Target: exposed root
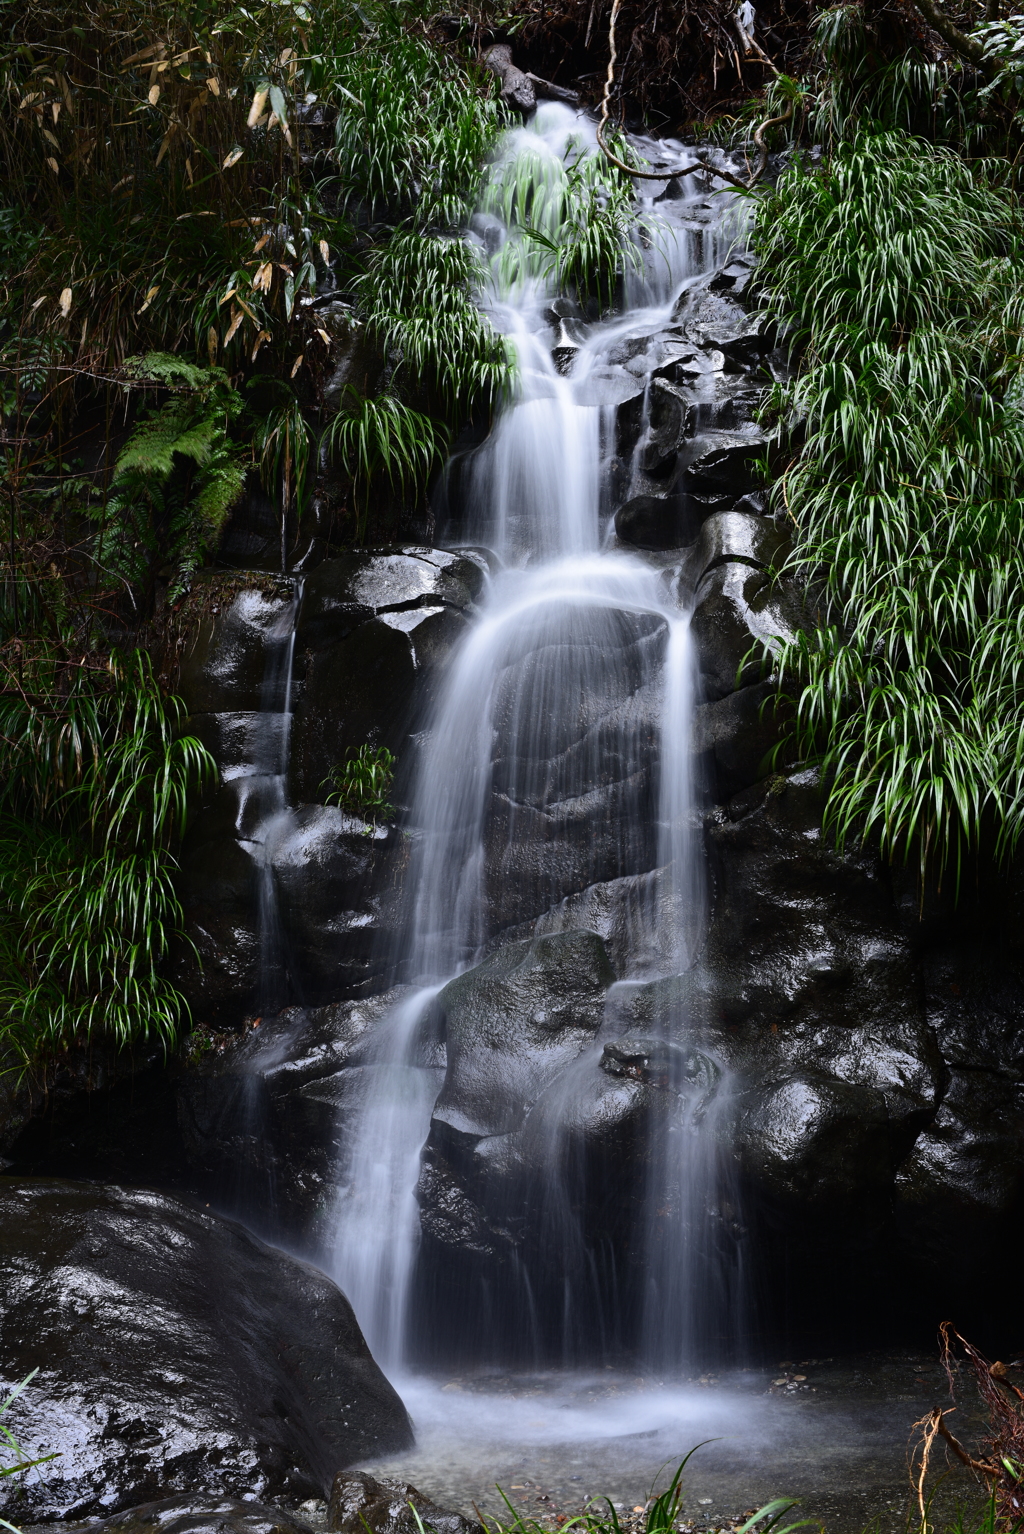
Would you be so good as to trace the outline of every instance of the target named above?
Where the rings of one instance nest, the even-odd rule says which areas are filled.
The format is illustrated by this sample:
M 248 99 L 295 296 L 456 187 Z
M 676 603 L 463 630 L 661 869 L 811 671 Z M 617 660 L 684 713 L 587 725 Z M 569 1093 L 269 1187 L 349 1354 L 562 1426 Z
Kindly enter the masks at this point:
M 911 1458 L 912 1477 L 919 1507 L 921 1534 L 929 1534 L 927 1479 L 935 1441 L 940 1437 L 958 1461 L 985 1484 L 993 1498 L 1001 1527 L 1016 1529 L 1024 1522 L 1024 1392 L 1009 1379 L 1009 1370 L 1020 1366 L 1023 1360 L 1010 1365 L 990 1363 L 947 1322 L 940 1327 L 943 1346 L 942 1359 L 952 1394 L 958 1385 L 954 1345 L 958 1343 L 966 1355 L 990 1420 L 988 1434 L 980 1453 L 972 1453 L 952 1432 L 946 1419 L 952 1409 L 935 1408 L 914 1425 L 920 1438 Z
M 769 152 L 765 139 L 766 130 L 789 120 L 793 113 L 793 102 L 788 102 L 784 112 L 761 123 L 752 136 L 759 152 L 758 164 L 746 180 L 721 169 L 711 167 L 700 158 L 690 165 L 657 171 L 642 171 L 625 163 L 606 145 L 605 132 L 609 118 L 611 94 L 614 86 L 617 60 L 616 26 L 621 0 L 613 0 L 609 26 L 609 58 L 597 131 L 597 141 L 606 158 L 615 166 L 635 178 L 661 181 L 673 176 L 684 176 L 698 171 L 718 177 L 743 190 L 751 189 L 764 173 Z M 747 37 L 748 43 L 762 53 L 759 46 Z M 775 70 L 773 62 L 763 55 L 769 65 Z

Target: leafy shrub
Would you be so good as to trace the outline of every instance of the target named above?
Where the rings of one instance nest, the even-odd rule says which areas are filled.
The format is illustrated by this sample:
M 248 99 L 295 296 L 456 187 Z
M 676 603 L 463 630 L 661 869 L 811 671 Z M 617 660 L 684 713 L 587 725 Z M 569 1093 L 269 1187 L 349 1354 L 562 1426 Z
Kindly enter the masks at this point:
M 92 545 L 92 555 L 102 569 L 122 579 L 132 589 L 144 585 L 155 562 L 170 562 L 177 568 L 168 594 L 172 603 L 182 594 L 193 571 L 216 547 L 225 519 L 244 489 L 245 473 L 238 448 L 229 440 L 228 427 L 241 410 L 241 400 L 221 369 L 203 369 L 166 354 L 152 353 L 125 366 L 129 374 L 159 382 L 175 391 L 169 400 L 141 420 L 122 449 L 115 464 L 110 495 L 90 516 L 101 525 Z

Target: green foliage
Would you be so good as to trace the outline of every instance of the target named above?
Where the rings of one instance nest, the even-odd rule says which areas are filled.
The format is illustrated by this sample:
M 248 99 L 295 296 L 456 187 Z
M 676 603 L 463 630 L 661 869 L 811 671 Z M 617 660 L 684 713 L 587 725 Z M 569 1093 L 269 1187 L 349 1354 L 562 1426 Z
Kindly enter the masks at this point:
M 0 213 L 0 407 L 17 497 L 37 497 L 46 455 L 65 461 L 61 444 L 103 419 L 108 463 L 113 432 L 135 429 L 111 487 L 102 468 L 71 498 L 61 469 L 61 518 L 38 517 L 40 569 L 80 568 L 79 517 L 97 520 L 95 605 L 108 609 L 115 584 L 122 623 L 147 616 L 159 567 L 173 566 L 171 597 L 181 595 L 193 566 L 210 556 L 241 479 L 237 445 L 247 437 L 267 487 L 281 493 L 283 542 L 292 506 L 302 506 L 314 445 L 323 428 L 325 385 L 346 344 L 318 307 L 326 289 L 364 325 L 366 367 L 353 383 L 433 423 L 415 474 L 399 478 L 405 503 L 422 495 L 434 443 L 457 433 L 472 410 L 493 405 L 513 380 L 509 350 L 474 303 L 489 275 L 464 229 L 507 118 L 493 74 L 477 66 L 465 41 L 441 44 L 426 0 L 261 1 L 241 11 L 228 0 L 187 0 L 169 9 L 158 0 L 119 0 L 83 15 L 71 0 L 44 0 L 12 15 L 11 45 L 0 62 L 0 161 L 7 205 Z M 575 146 L 556 167 L 552 217 L 525 221 L 506 258 L 608 301 L 623 267 L 636 258 L 630 180 Z M 122 383 L 141 383 L 129 360 L 143 354 L 171 396 L 140 425 L 122 411 Z M 239 414 L 233 402 L 253 379 L 277 381 L 289 394 L 262 413 Z M 357 539 L 367 531 L 370 498 L 360 485 L 356 503 L 338 508 Z M 393 451 L 378 454 L 389 486 L 382 527 L 397 521 Z M 205 377 L 158 376 L 151 358 L 173 354 Z M 378 440 L 408 441 L 390 405 L 380 405 Z
M 405 29 L 411 8 L 377 6 L 368 12 L 367 28 L 358 42 L 335 61 L 328 89 L 337 107 L 333 158 L 338 167 L 343 204 L 354 212 L 359 206 L 372 218 L 399 222 L 411 215 L 417 228 L 427 231 L 458 229 L 470 215 L 483 165 L 505 121 L 504 108 L 494 98 L 494 82 L 491 74 L 468 74 L 453 57 L 432 46 L 423 35 Z
M 979 101 L 986 102 L 993 96 L 1002 96 L 1011 102 L 1015 109 L 1015 119 L 1018 126 L 1024 124 L 1024 109 L 1021 104 L 1024 99 L 1024 15 L 1016 13 L 1005 19 L 988 22 L 977 28 L 972 35 L 982 44 L 985 58 L 997 66 L 993 78 L 979 92 Z
M 961 143 L 977 132 L 977 122 L 965 107 L 965 85 L 961 65 L 954 60 L 932 58 L 897 28 L 882 32 L 878 12 L 869 16 L 864 5 L 846 0 L 818 13 L 814 31 L 814 56 L 812 72 L 805 84 L 806 127 L 811 138 L 832 148 L 868 126 L 901 130 L 942 142 Z
M 354 757 L 348 759 L 343 767 L 334 768 L 320 787 L 329 789 L 324 803 L 337 805 L 353 815 L 389 820 L 394 814 L 394 808 L 388 801 L 392 789 L 397 758 L 385 747 L 375 748 L 365 743 Z
M 277 496 L 281 510 L 281 570 L 287 566 L 287 537 L 290 509 L 294 501 L 301 511 L 305 496 L 309 468 L 311 432 L 300 403 L 290 386 L 276 379 L 258 378 L 250 381 L 250 389 L 255 385 L 263 385 L 261 392 L 272 392 L 276 399 L 264 415 L 256 433 L 255 448 L 259 455 L 261 481 L 268 492 Z
M 383 353 L 394 358 L 392 387 L 434 400 L 448 418 L 456 418 L 476 397 L 495 398 L 501 393 L 510 376 L 511 362 L 503 339 L 497 336 L 471 299 L 484 274 L 477 250 L 461 237 L 422 234 L 403 227 L 369 257 L 368 270 L 353 285 L 359 309 Z
M 484 208 L 498 215 L 513 234 L 494 259 L 494 274 L 499 288 L 506 291 L 539 278 L 556 280 L 559 285 L 575 287 L 583 298 L 592 292 L 601 302 L 610 304 L 617 278 L 629 267 L 639 269 L 643 259 L 632 238 L 636 223 L 636 207 L 631 180 L 596 152 L 587 152 L 580 141 L 570 141 L 564 156 L 555 155 L 538 135 L 532 152 L 520 142 L 518 154 L 504 156 L 488 180 Z M 614 144 L 617 154 L 623 151 L 622 143 Z
M 1024 511 L 1024 395 L 1020 351 L 1024 298 L 1020 218 L 1014 200 L 952 152 L 893 131 L 860 134 L 819 171 L 793 165 L 758 211 L 758 244 L 769 286 L 766 300 L 804 355 L 797 382 L 775 392 L 774 409 L 796 435 L 797 453 L 780 489 L 795 527 L 791 571 L 806 582 L 817 625 L 781 652 L 781 675 L 803 684 L 795 705 L 803 750 L 820 755 L 829 787 L 826 820 L 841 845 L 850 835 L 876 836 L 890 857 L 916 850 L 922 867 L 956 868 L 987 827 L 1005 852 L 1015 845 L 1024 826 L 1024 631 L 1018 595 L 1024 576 L 1021 524 Z
M 683 1513 L 682 1476 L 689 1459 L 704 1445 L 699 1444 L 687 1454 L 674 1472 L 665 1490 L 656 1496 L 652 1488 L 639 1525 L 644 1534 L 673 1534 Z M 810 1526 L 825 1534 L 821 1525 L 807 1518 L 786 1524 L 786 1516 L 799 1504 L 791 1499 L 780 1498 L 772 1500 L 753 1513 L 737 1530 L 737 1534 L 794 1534 L 795 1530 Z M 581 1534 L 624 1534 L 616 1506 L 607 1498 L 594 1498 L 582 1512 L 560 1524 L 563 1530 L 579 1529 Z M 508 1523 L 498 1519 L 484 1520 L 494 1526 L 490 1534 L 549 1534 L 537 1520 L 522 1516 L 499 1488 L 500 1494 L 512 1517 Z M 602 1502 L 608 1511 L 600 1510 Z
M 109 498 L 90 514 L 100 525 L 92 546 L 93 557 L 103 570 L 118 577 L 132 590 L 144 586 L 155 563 L 171 562 L 175 567 L 168 598 L 175 602 L 185 589 L 194 570 L 215 549 L 226 518 L 244 490 L 245 473 L 240 454 L 227 435 L 231 421 L 240 413 L 241 401 L 221 369 L 203 369 L 163 354 L 153 353 L 125 365 L 130 376 L 152 379 L 178 391 L 166 402 L 141 420 L 117 458 Z
M 8 670 L 0 702 L 0 1039 L 28 1067 L 42 1054 L 102 1034 L 121 1046 L 135 1039 L 173 1043 L 186 1003 L 160 971 L 172 942 L 180 936 L 181 912 L 174 888 L 174 846 L 185 826 L 192 794 L 214 771 L 212 759 L 196 739 L 180 735 L 184 705 L 161 695 L 147 657 L 140 651 L 97 667 L 42 647 L 18 657 L 17 673 Z
M 348 406 L 335 415 L 326 433 L 325 443 L 328 454 L 341 462 L 353 482 L 357 507 L 356 542 L 364 541 L 369 517 L 369 500 L 376 480 L 384 477 L 393 491 L 399 492 L 427 476 L 431 468 L 442 459 L 446 445 L 445 433 L 430 419 L 390 396 L 364 398 L 350 390 Z

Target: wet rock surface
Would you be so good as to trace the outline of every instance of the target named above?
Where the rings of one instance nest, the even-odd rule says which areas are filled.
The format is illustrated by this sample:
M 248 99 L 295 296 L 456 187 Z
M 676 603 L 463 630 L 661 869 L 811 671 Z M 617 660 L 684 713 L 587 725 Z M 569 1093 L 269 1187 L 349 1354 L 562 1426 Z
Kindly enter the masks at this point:
M 327 1529 L 334 1534 L 398 1534 L 418 1534 L 424 1524 L 436 1534 L 483 1534 L 482 1524 L 455 1511 L 445 1510 L 408 1483 L 392 1479 L 379 1479 L 364 1473 L 342 1472 L 334 1479 L 327 1511 Z
M 293 1008 L 238 1035 L 226 1035 L 177 1080 L 177 1111 L 187 1165 L 201 1184 L 215 1188 L 257 1228 L 272 1227 L 304 1250 L 322 1250 L 329 1240 L 347 1116 L 355 1107 L 371 1061 L 374 1031 L 406 992 L 400 988 L 367 998 L 308 1009 Z
M 487 559 L 480 551 L 450 552 L 409 544 L 400 548 L 354 552 L 318 564 L 300 583 L 257 576 L 207 612 L 181 668 L 178 689 L 190 710 L 188 727 L 214 753 L 221 787 L 191 827 L 182 851 L 181 889 L 189 935 L 199 951 L 200 970 L 186 952 L 179 957 L 178 978 L 201 1021 L 232 1022 L 253 1011 L 259 964 L 259 871 L 269 858 L 291 955 L 290 994 L 311 1003 L 357 994 L 380 983 L 382 908 L 404 865 L 404 850 L 397 834 L 325 805 L 327 775 L 366 745 L 389 748 L 402 765 L 412 755 L 411 732 L 422 722 L 442 667 L 487 579 Z M 288 775 L 282 799 L 298 808 L 268 826 L 266 808 L 275 773 Z M 291 680 L 286 688 L 289 644 Z
M 604 996 L 615 977 L 600 939 L 588 932 L 572 932 L 505 946 L 483 964 L 445 986 L 434 1003 L 438 1026 L 446 1045 L 446 1076 L 433 1113 L 432 1131 L 446 1139 L 467 1138 L 472 1141 L 509 1133 L 523 1122 L 524 1108 L 592 1041 L 603 1018 Z
M 312 1534 L 312 1526 L 302 1518 L 281 1508 L 256 1501 L 216 1496 L 184 1495 L 147 1503 L 118 1514 L 81 1526 L 99 1534 Z
M 172 1492 L 259 1497 L 325 1493 L 339 1468 L 366 1455 L 408 1446 L 412 1435 L 404 1407 L 369 1355 L 346 1299 L 322 1273 L 258 1241 L 239 1226 L 166 1195 L 46 1179 L 25 1181 L 0 1180 L 0 1375 L 9 1387 L 39 1369 L 6 1421 L 32 1456 L 57 1451 L 43 1474 L 3 1481 L 3 1513 L 25 1522 L 111 1513 Z

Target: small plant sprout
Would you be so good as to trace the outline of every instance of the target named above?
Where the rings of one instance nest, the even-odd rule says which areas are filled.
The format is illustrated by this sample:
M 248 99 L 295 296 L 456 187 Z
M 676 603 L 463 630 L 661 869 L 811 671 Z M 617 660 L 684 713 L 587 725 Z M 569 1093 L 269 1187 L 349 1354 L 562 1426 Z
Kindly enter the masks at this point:
M 325 802 L 339 807 L 347 812 L 370 820 L 372 824 L 391 819 L 395 813 L 393 804 L 388 802 L 392 788 L 397 759 L 388 748 L 365 744 L 341 767 L 334 767 L 320 787 L 329 789 Z

